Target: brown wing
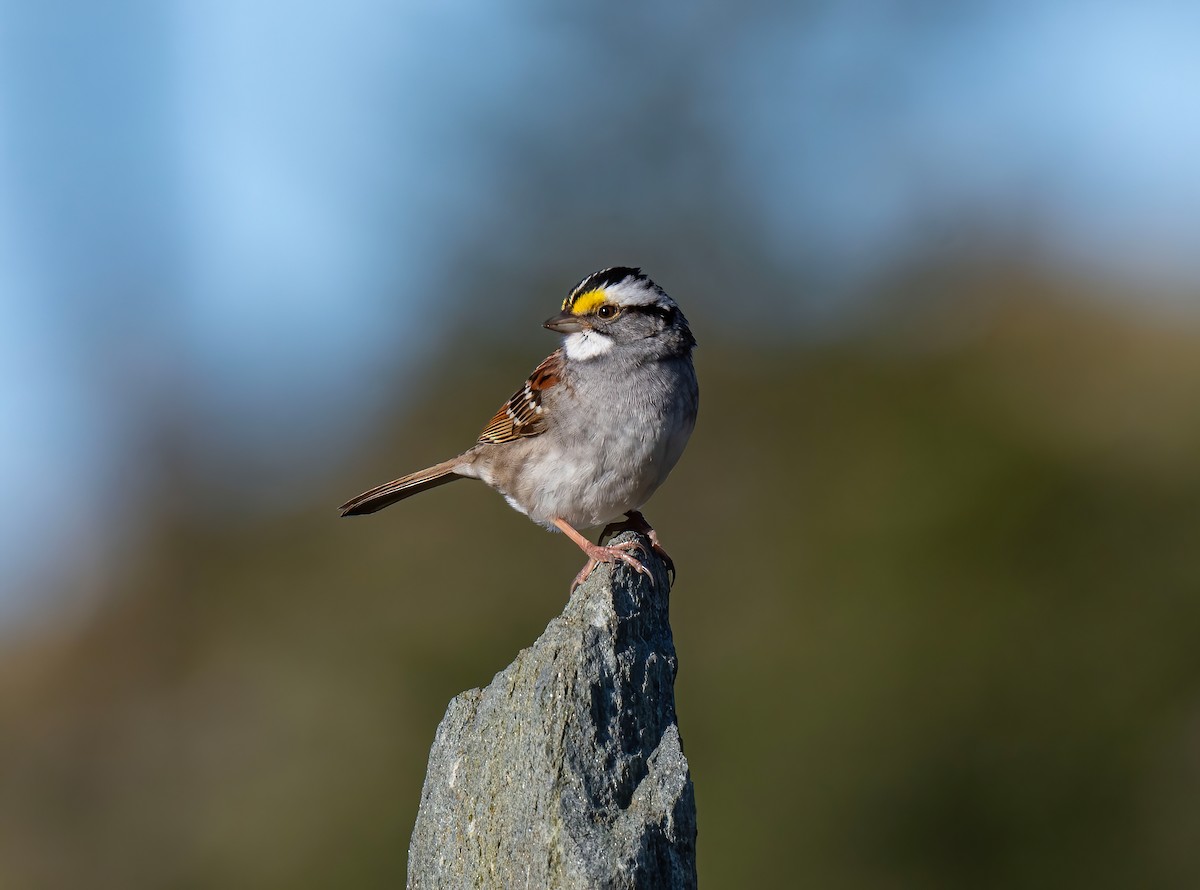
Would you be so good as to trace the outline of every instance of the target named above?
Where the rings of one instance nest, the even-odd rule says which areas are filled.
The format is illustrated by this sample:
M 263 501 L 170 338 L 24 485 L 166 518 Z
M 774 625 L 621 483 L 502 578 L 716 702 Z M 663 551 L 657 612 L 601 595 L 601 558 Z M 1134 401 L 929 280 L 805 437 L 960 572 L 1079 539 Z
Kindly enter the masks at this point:
M 505 443 L 524 437 L 535 436 L 545 431 L 545 420 L 543 414 L 543 392 L 560 382 L 564 357 L 561 349 L 555 351 L 534 370 L 523 386 L 500 408 L 480 435 L 479 442 L 490 443 Z

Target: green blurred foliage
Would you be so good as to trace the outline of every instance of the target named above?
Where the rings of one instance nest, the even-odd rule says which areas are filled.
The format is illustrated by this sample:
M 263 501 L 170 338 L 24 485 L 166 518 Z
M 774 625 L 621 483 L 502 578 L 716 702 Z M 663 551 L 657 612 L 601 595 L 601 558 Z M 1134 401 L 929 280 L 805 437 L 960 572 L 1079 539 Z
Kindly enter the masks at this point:
M 1141 321 L 1073 299 L 1068 285 L 1013 271 L 962 273 L 950 287 L 961 303 L 896 301 L 848 336 L 816 345 L 726 331 L 718 318 L 697 318 L 702 419 L 684 461 L 647 510 L 680 568 L 672 609 L 680 664 L 677 705 L 698 799 L 700 876 L 709 887 L 1193 887 L 1200 883 L 1200 564 L 1200 328 Z M 338 520 L 335 504 L 368 485 L 437 460 L 470 443 L 485 419 L 542 355 L 533 348 L 502 354 L 459 346 L 428 380 L 396 382 L 397 393 L 421 384 L 425 396 L 356 460 L 315 483 L 306 506 L 282 517 L 203 516 L 185 508 L 204 481 L 176 478 L 155 499 L 158 529 L 86 618 L 0 655 L 0 886 L 9 887 L 288 888 L 400 886 L 428 748 L 448 699 L 488 680 L 560 610 L 581 556 L 567 541 L 531 525 L 480 484 L 461 482 L 364 519 Z

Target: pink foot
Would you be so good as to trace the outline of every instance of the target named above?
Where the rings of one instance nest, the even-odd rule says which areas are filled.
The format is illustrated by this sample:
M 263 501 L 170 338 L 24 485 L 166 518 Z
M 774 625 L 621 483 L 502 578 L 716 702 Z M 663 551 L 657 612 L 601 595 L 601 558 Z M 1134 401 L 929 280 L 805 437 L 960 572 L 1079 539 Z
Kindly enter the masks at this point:
M 627 541 L 619 544 L 607 546 L 594 545 L 589 542 L 580 545 L 589 558 L 572 583 L 571 593 L 589 577 L 592 571 L 602 562 L 613 564 L 622 562 L 648 577 L 652 586 L 654 585 L 653 574 L 637 559 L 627 551 L 634 550 L 644 552 L 642 545 L 636 541 Z
M 644 535 L 650 540 L 652 549 L 663 561 L 671 576 L 672 584 L 677 573 L 672 559 L 660 543 L 656 532 L 649 524 L 639 511 L 628 511 L 626 521 L 607 525 L 601 535 L 601 541 L 605 536 L 615 534 L 622 530 L 631 530 Z

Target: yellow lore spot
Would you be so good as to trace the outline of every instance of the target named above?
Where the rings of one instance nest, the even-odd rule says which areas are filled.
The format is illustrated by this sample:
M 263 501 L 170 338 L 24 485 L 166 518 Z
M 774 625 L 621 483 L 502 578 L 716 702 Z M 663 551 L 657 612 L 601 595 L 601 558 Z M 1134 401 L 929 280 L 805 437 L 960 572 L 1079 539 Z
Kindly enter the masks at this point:
M 574 314 L 579 316 L 591 314 L 606 301 L 606 292 L 602 287 L 584 292 L 573 299 L 564 304 L 564 309 L 569 309 Z

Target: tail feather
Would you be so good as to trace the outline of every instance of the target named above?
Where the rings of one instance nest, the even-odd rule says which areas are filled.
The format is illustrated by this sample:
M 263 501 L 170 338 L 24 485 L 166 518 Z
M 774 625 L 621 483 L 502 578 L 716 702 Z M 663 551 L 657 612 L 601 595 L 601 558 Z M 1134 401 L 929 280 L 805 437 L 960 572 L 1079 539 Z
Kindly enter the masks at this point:
M 364 515 L 375 512 L 413 495 L 464 477 L 454 471 L 454 467 L 459 463 L 457 458 L 385 483 L 360 494 L 348 501 L 339 508 L 342 516 Z

